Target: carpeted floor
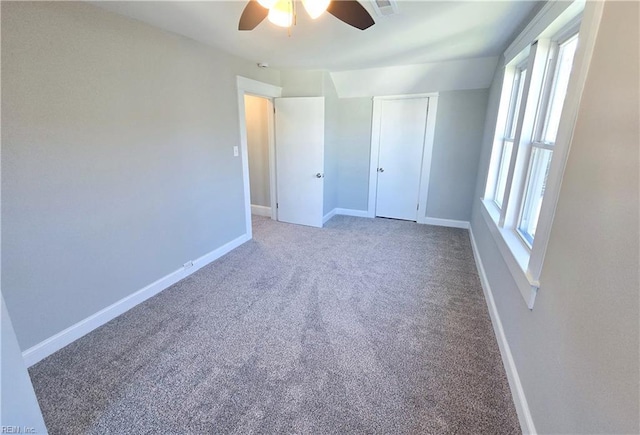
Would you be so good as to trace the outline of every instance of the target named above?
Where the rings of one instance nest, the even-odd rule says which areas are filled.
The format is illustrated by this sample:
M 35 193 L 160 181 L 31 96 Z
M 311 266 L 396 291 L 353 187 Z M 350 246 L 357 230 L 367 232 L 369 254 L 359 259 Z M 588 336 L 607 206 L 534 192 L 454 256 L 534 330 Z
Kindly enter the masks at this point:
M 520 433 L 520 429 L 477 273 L 467 231 L 391 220 L 336 216 L 321 229 L 285 224 L 254 216 L 254 239 L 229 254 L 30 368 L 30 373 L 50 434 L 162 434 L 255 433 L 337 434 L 352 433 Z

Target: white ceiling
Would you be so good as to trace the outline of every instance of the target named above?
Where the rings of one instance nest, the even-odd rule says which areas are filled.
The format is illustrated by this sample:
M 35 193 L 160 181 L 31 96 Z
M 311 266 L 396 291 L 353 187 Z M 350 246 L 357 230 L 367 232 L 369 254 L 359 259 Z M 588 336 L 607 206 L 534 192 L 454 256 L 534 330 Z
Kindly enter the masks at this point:
M 313 22 L 302 8 L 298 8 L 298 20 L 289 37 L 286 29 L 278 28 L 266 20 L 251 32 L 237 31 L 238 20 L 247 1 L 125 1 L 106 1 L 93 3 L 103 8 L 219 48 L 254 62 L 267 62 L 272 67 L 282 69 L 323 69 L 334 71 L 436 62 L 500 55 L 514 32 L 536 6 L 537 2 L 521 1 L 398 1 L 399 15 L 378 18 L 369 0 L 360 0 L 377 23 L 371 28 L 361 31 L 345 24 L 326 12 Z

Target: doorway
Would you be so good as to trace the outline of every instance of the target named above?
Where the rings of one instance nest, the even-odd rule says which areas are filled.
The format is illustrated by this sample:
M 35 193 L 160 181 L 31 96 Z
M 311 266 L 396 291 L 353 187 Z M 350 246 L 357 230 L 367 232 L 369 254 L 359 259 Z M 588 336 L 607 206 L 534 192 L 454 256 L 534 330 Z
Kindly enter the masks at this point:
M 240 153 L 243 177 L 243 184 L 245 212 L 245 229 L 248 239 L 252 238 L 251 197 L 251 187 L 250 182 L 246 116 L 245 97 L 247 95 L 264 98 L 268 100 L 267 127 L 269 130 L 268 138 L 269 172 L 269 197 L 270 217 L 275 220 L 277 217 L 276 213 L 275 172 L 275 149 L 273 125 L 273 99 L 281 96 L 283 88 L 247 78 L 241 76 L 237 76 L 237 93 L 239 124 L 240 144 L 241 146 Z
M 250 205 L 252 215 L 272 217 L 271 198 L 272 173 L 269 154 L 273 132 L 272 119 L 268 114 L 273 111 L 273 105 L 270 99 L 245 93 L 244 98 L 249 171 L 250 187 Z
M 238 76 L 238 100 L 246 227 L 247 237 L 252 238 L 252 210 L 255 214 L 268 215 L 274 220 L 304 225 L 322 227 L 324 168 L 324 97 L 295 97 L 281 98 L 282 88 Z M 266 135 L 269 150 L 265 152 L 264 140 Z M 265 158 L 268 153 L 268 178 Z M 256 143 L 260 150 L 250 150 Z M 249 119 L 254 111 L 257 119 Z M 264 114 L 266 106 L 266 119 Z
M 382 217 L 414 221 L 425 224 L 427 200 L 437 105 L 438 94 L 412 95 L 374 98 L 372 127 L 371 159 L 370 164 L 369 217 Z

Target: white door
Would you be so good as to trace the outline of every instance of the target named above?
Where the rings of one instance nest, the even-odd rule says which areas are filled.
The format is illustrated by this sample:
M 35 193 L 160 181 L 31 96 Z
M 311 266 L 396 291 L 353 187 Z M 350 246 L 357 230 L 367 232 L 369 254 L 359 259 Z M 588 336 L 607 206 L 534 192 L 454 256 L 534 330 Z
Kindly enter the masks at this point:
M 416 221 L 419 198 L 419 193 L 428 105 L 428 98 L 413 98 L 409 99 L 381 100 L 380 137 L 377 177 L 376 216 Z
M 296 98 L 275 98 L 276 173 L 277 177 L 277 217 L 279 221 L 318 227 L 322 227 L 323 211 L 324 159 L 324 97 L 300 97 Z

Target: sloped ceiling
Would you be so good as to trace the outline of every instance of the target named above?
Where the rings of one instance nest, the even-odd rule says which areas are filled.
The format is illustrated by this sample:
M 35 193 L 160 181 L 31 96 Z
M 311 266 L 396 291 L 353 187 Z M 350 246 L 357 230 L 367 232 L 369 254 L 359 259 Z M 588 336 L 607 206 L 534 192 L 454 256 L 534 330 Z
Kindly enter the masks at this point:
M 373 15 L 376 25 L 364 31 L 354 29 L 326 13 L 313 22 L 299 6 L 298 20 L 289 37 L 287 30 L 275 26 L 266 20 L 250 33 L 237 31 L 238 21 L 246 1 L 225 1 L 179 2 L 166 1 L 92 2 L 97 6 L 118 13 L 219 48 L 254 62 L 266 62 L 276 69 L 318 69 L 338 71 L 452 61 L 476 58 L 490 58 L 501 54 L 512 35 L 536 8 L 537 2 L 515 1 L 398 1 L 399 14 L 388 17 L 377 17 L 369 0 L 362 0 L 362 5 Z

